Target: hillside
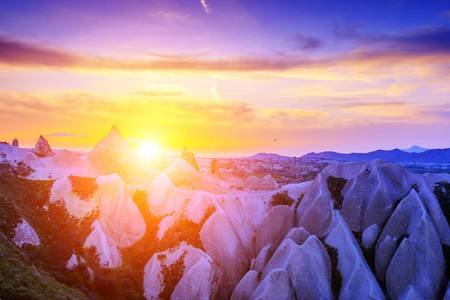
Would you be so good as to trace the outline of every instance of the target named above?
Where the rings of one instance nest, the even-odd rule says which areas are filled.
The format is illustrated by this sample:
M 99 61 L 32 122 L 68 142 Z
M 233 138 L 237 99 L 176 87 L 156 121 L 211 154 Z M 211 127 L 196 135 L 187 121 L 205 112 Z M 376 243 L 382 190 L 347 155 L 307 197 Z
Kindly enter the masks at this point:
M 423 299 L 442 299 L 449 290 L 450 232 L 450 174 L 415 174 L 400 165 L 378 160 L 369 162 L 333 163 L 320 169 L 311 180 L 281 186 L 268 174 L 262 177 L 243 173 L 240 177 L 202 172 L 184 159 L 176 158 L 155 177 L 129 184 L 116 174 L 96 174 L 86 177 L 75 174 L 46 179 L 30 178 L 17 170 L 24 167 L 17 162 L 4 160 L 0 168 L 0 208 L 3 217 L 0 221 L 1 278 L 0 295 L 4 298 L 58 298 L 61 294 L 70 299 L 248 299 L 291 299 L 301 294 L 307 299 L 398 299 L 412 297 Z M 246 168 L 261 164 L 260 160 L 246 160 Z M 229 168 L 240 165 L 237 159 Z M 34 165 L 47 158 L 38 158 Z M 36 173 L 46 174 L 37 168 Z
M 347 154 L 329 151 L 317 153 L 314 152 L 306 154 L 301 158 L 308 159 L 318 159 L 340 161 L 369 161 L 379 159 L 395 162 L 424 163 L 450 163 L 450 148 L 443 149 L 433 149 L 420 152 L 408 152 L 397 149 L 391 150 L 378 150 L 366 153 L 351 153 Z

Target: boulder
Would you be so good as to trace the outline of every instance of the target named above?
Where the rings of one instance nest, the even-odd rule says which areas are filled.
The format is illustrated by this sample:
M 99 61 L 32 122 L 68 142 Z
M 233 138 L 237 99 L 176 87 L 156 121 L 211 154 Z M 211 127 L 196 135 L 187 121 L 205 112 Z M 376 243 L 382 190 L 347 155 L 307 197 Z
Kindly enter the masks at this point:
M 99 220 L 106 234 L 114 240 L 116 245 L 120 248 L 125 248 L 132 245 L 144 236 L 146 229 L 145 221 L 139 209 L 133 201 L 133 190 L 123 182 L 121 178 L 116 174 L 97 177 L 96 181 L 98 186 L 98 191 L 97 195 L 99 204 Z
M 441 244 L 438 233 L 425 207 L 416 191 L 412 189 L 400 202 L 384 227 L 376 247 L 375 258 L 375 266 L 379 279 L 385 281 L 388 294 L 391 298 L 397 298 L 412 286 L 416 294 L 428 299 L 435 299 L 439 293 L 440 286 L 445 277 L 444 270 L 444 260 Z
M 81 199 L 74 191 L 69 177 L 61 177 L 55 181 L 52 185 L 50 193 L 49 202 L 54 203 L 61 202 L 65 207 L 69 213 L 71 215 L 78 219 L 82 219 L 97 209 L 99 204 L 98 201 L 98 197 L 96 197 L 96 193 L 98 193 L 98 186 L 96 192 L 88 199 Z
M 306 239 L 310 236 L 310 234 L 307 230 L 302 227 L 295 227 L 291 229 L 290 229 L 288 233 L 285 237 L 284 239 L 289 239 L 293 240 L 296 244 L 301 245 L 303 244 Z
M 264 201 L 265 197 L 262 193 L 250 193 L 243 192 L 230 196 L 225 196 L 223 200 L 219 202 L 220 205 L 234 229 L 240 241 L 246 250 L 245 255 L 250 258 L 254 256 L 254 243 L 255 235 L 263 220 L 267 213 L 267 207 Z
M 201 250 L 182 242 L 179 246 L 159 253 L 155 253 L 145 267 L 144 272 L 144 294 L 147 299 L 169 298 L 174 299 L 210 299 L 214 297 L 216 290 L 217 273 L 211 258 Z
M 239 282 L 236 286 L 232 294 L 231 299 L 234 300 L 245 300 L 250 299 L 250 297 L 254 291 L 255 291 L 258 286 L 259 282 L 259 272 L 258 272 L 254 270 L 249 270 Z
M 325 239 L 326 243 L 337 250 L 337 257 L 338 261 L 337 266 L 342 278 L 341 288 L 340 290 L 339 299 L 384 299 L 384 295 L 376 279 L 368 265 L 355 238 L 342 217 L 339 212 L 334 211 L 334 221 L 328 234 Z
M 33 153 L 38 157 L 46 157 L 54 155 L 54 154 L 47 140 L 41 135 L 38 140 L 33 149 Z
M 277 268 L 272 270 L 262 281 L 258 286 L 255 291 L 251 294 L 250 299 L 270 300 L 273 299 L 288 300 L 292 300 L 296 299 L 295 294 L 291 285 L 290 279 L 287 270 Z
M 246 179 L 244 185 L 246 189 L 257 190 L 273 190 L 278 188 L 279 186 L 277 182 L 275 181 L 271 175 L 266 175 L 262 178 L 257 177 L 253 175 Z
M 222 272 L 222 284 L 220 288 L 219 294 L 224 297 L 228 297 L 231 293 L 236 285 L 249 267 L 249 259 L 246 254 L 246 250 L 238 236 L 235 229 L 224 212 L 220 210 L 212 215 L 204 224 L 200 232 L 200 237 L 207 254 L 212 257 L 215 263 L 220 269 Z
M 84 243 L 83 247 L 87 249 L 94 247 L 98 256 L 99 260 L 99 264 L 103 267 L 108 268 L 115 268 L 119 267 L 122 263 L 122 259 L 121 254 L 117 246 L 114 241 L 108 236 L 105 233 L 100 222 L 97 219 L 92 225 L 92 230 Z
M 294 291 L 297 298 L 304 299 L 331 299 L 330 272 L 330 261 L 326 251 L 319 239 L 314 236 L 310 236 L 301 246 L 297 245 L 292 239 L 285 239 L 280 245 L 264 268 L 262 277 L 265 278 L 269 273 L 278 268 L 283 269 L 287 271 Z
M 376 241 L 379 233 L 379 228 L 377 224 L 373 224 L 371 225 L 365 229 L 362 235 L 362 246 L 366 249 L 368 249 L 372 247 Z
M 147 202 L 151 213 L 157 216 L 162 216 L 169 215 L 181 210 L 186 204 L 187 199 L 192 198 L 192 193 L 180 189 L 175 186 L 169 177 L 165 174 L 161 174 L 153 179 L 145 188 L 147 196 Z
M 22 247 L 27 244 L 30 245 L 34 246 L 38 246 L 40 245 L 40 241 L 39 237 L 34 229 L 26 220 L 22 218 L 20 223 L 17 224 L 15 230 L 15 234 L 12 240 L 18 247 Z
M 66 269 L 70 271 L 71 270 L 72 270 L 78 266 L 78 259 L 76 255 L 74 254 L 72 254 L 72 255 L 69 259 L 66 264 Z
M 297 224 L 305 229 L 312 234 L 322 237 L 326 234 L 331 223 L 332 217 L 333 201 L 327 186 L 327 174 L 322 172 L 318 174 L 316 178 L 312 183 L 309 189 L 307 190 L 303 199 L 300 203 L 297 209 Z
M 219 193 L 225 190 L 226 184 L 216 177 L 209 175 L 201 173 L 196 169 L 188 162 L 184 159 L 178 158 L 171 163 L 163 172 L 165 174 L 171 179 L 175 186 L 185 189 L 190 190 L 202 190 L 207 191 L 213 193 Z
M 289 206 L 285 205 L 280 205 L 272 208 L 264 219 L 257 232 L 256 231 L 255 248 L 256 254 L 265 246 L 271 243 L 275 243 L 277 245 L 281 242 L 290 229 L 292 228 L 294 220 L 294 213 Z
M 14 138 L 12 141 L 11 145 L 15 147 L 19 147 L 19 142 L 17 138 Z
M 99 174 L 104 175 L 114 173 L 118 173 L 125 176 L 124 170 L 129 150 L 128 145 L 116 126 L 113 126 L 105 137 L 93 148 L 89 154 L 89 160 L 91 165 Z
M 443 300 L 450 300 L 450 280 L 447 285 L 446 291 L 444 296 Z

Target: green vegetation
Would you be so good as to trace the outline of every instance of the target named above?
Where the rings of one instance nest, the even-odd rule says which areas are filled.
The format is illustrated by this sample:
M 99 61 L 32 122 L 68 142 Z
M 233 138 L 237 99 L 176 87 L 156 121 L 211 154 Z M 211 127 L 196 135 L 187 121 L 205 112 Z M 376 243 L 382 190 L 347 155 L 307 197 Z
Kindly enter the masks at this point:
M 450 182 L 437 182 L 434 188 L 434 192 L 442 210 L 442 211 L 446 218 L 449 225 L 450 225 Z M 450 276 L 450 247 L 442 243 L 444 257 L 446 264 L 446 271 L 447 277 Z
M 84 249 L 83 245 L 91 230 L 92 223 L 98 216 L 98 210 L 81 220 L 77 219 L 69 214 L 62 202 L 50 203 L 48 201 L 53 180 L 31 180 L 19 177 L 12 173 L 0 171 L 0 211 L 3 215 L 0 219 L 1 250 L 0 287 L 0 299 L 17 299 L 53 299 L 63 296 L 70 299 L 87 297 L 98 299 L 143 299 L 143 285 L 144 267 L 154 254 L 177 246 L 181 241 L 185 241 L 195 247 L 204 249 L 198 233 L 209 216 L 216 210 L 211 206 L 199 223 L 195 223 L 183 216 L 166 233 L 162 241 L 156 238 L 159 223 L 162 218 L 152 215 L 149 210 L 146 192 L 136 190 L 133 199 L 143 215 L 147 229 L 143 238 L 129 248 L 121 249 L 123 264 L 119 268 L 113 269 L 102 268 L 99 264 L 95 248 Z M 14 229 L 23 217 L 34 228 L 41 240 L 41 245 L 37 247 L 30 246 L 20 249 L 9 241 L 14 235 Z M 97 189 L 94 178 L 71 177 L 72 188 L 79 196 L 87 201 Z M 168 293 L 172 291 L 178 281 L 175 276 L 169 275 L 164 290 Z M 74 253 L 79 259 L 79 264 L 70 271 L 66 268 L 67 261 Z M 80 258 L 86 261 L 80 264 Z M 92 279 L 92 271 L 95 275 Z
M 184 272 L 184 260 L 187 253 L 183 253 L 178 260 L 169 266 L 167 266 L 162 263 L 162 276 L 164 280 L 162 286 L 163 289 L 159 295 L 159 299 L 165 299 L 163 300 L 169 299 L 174 290 L 176 285 L 182 277 Z
M 282 191 L 277 193 L 272 196 L 271 203 L 272 207 L 274 207 L 280 205 L 286 205 L 291 206 L 294 202 L 294 200 L 293 199 L 289 197 L 288 193 L 286 191 Z
M 346 179 L 332 176 L 329 176 L 327 179 L 328 190 L 329 190 L 331 196 L 334 201 L 334 208 L 337 209 L 341 209 L 342 207 L 343 201 L 344 199 L 342 194 L 342 190 L 344 187 L 347 181 Z
M 325 247 L 330 258 L 331 266 L 331 287 L 334 298 L 338 300 L 342 283 L 342 276 L 339 269 L 338 264 L 338 260 L 339 258 L 337 249 L 331 246 L 329 246 L 326 242 L 322 242 Z
M 68 176 L 71 183 L 72 189 L 72 190 L 80 199 L 84 200 L 88 200 L 93 196 L 97 189 L 97 185 L 96 180 L 97 179 L 88 177 Z
M 436 182 L 434 189 L 434 193 L 436 197 L 437 198 L 443 213 L 444 214 L 446 218 L 448 223 L 450 224 L 450 183 L 448 182 L 438 182 L 437 184 Z
M 86 295 L 81 291 L 59 282 L 41 267 L 36 265 L 17 247 L 13 244 L 0 232 L 0 298 L 5 299 L 87 299 Z

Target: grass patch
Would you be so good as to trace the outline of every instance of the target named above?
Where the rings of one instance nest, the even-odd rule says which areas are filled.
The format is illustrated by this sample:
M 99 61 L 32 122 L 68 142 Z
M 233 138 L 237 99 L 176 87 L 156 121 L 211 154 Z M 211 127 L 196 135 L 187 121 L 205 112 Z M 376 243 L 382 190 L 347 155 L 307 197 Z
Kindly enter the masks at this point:
M 72 175 L 68 177 L 71 183 L 72 189 L 72 191 L 82 200 L 88 200 L 93 196 L 97 189 L 97 187 L 96 178 L 72 176 Z
M 284 205 L 291 206 L 294 202 L 295 201 L 291 198 L 289 196 L 287 192 L 288 191 L 282 191 L 273 195 L 271 199 L 271 203 L 272 207 L 274 207 L 280 205 Z
M 332 198 L 334 202 L 334 208 L 337 209 L 341 209 L 342 207 L 343 201 L 344 199 L 342 194 L 342 190 L 347 182 L 347 179 L 331 176 L 330 175 L 327 179 L 327 183 L 328 189 Z

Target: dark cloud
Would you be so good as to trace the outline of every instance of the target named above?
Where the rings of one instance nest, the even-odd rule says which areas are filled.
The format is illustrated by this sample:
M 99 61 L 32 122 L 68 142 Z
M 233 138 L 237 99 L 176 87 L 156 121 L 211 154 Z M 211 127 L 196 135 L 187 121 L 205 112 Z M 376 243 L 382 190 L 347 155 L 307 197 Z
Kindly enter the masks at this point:
M 180 96 L 184 94 L 182 91 L 173 89 L 175 90 L 145 90 L 135 91 L 134 94 L 142 96 L 155 97 L 174 96 Z
M 47 134 L 44 136 L 51 137 L 84 137 L 84 135 L 82 135 L 70 132 L 55 132 Z
M 348 108 L 365 107 L 386 106 L 398 106 L 407 105 L 408 103 L 404 101 L 365 101 L 367 102 L 361 101 L 348 101 L 350 102 L 336 103 L 335 107 L 342 108 Z
M 301 50 L 312 50 L 320 48 L 323 46 L 323 42 L 319 39 L 311 36 L 307 36 L 302 34 L 296 34 L 293 39 L 295 48 Z
M 444 27 L 431 27 L 423 28 L 401 34 L 379 34 L 363 33 L 359 30 L 362 26 L 335 26 L 334 33 L 337 38 L 343 40 L 354 40 L 359 46 L 364 48 L 368 52 L 373 52 L 398 53 L 422 55 L 433 54 L 450 53 L 450 28 Z
M 67 51 L 0 37 L 0 64 L 6 65 L 32 67 L 45 67 L 90 70 L 143 71 L 155 70 L 168 71 L 221 71 L 225 72 L 278 71 L 290 70 L 297 68 L 308 68 L 327 67 L 342 64 L 356 64 L 361 67 L 366 63 L 370 64 L 374 62 L 381 66 L 386 66 L 401 63 L 410 58 L 414 59 L 416 56 L 431 55 L 444 56 L 441 60 L 433 59 L 433 64 L 438 64 L 443 61 L 447 61 L 450 54 L 450 30 L 443 28 L 435 28 L 400 36 L 360 36 L 354 30 L 351 34 L 353 39 L 358 39 L 365 47 L 339 55 L 326 58 L 316 59 L 294 56 L 233 57 L 222 59 L 211 59 L 207 57 L 199 58 L 165 58 L 144 60 L 126 59 L 121 60 L 104 57 L 81 55 Z M 303 47 L 310 48 L 317 47 L 321 42 L 314 39 L 303 37 Z
M 10 39 L 5 37 L 0 37 L 0 61 L 9 64 L 19 64 L 57 66 L 63 65 L 68 66 L 76 64 L 81 59 L 75 55 L 66 52 L 24 42 Z

